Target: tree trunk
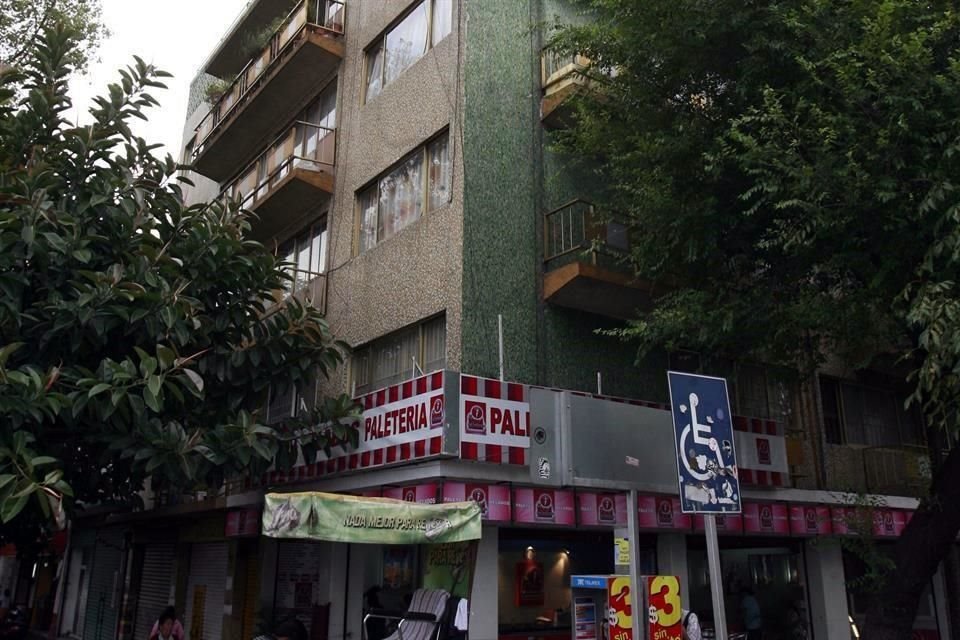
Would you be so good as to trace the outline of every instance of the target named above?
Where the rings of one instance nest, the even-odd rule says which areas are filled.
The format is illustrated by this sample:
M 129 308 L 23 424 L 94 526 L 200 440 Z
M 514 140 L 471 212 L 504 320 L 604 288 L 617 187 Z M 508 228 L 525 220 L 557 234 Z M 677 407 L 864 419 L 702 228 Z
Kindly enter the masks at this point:
M 894 554 L 896 567 L 888 577 L 883 587 L 868 609 L 866 623 L 861 637 L 873 640 L 909 640 L 920 597 L 923 591 L 930 582 L 940 562 L 946 557 L 960 530 L 960 448 L 954 448 L 944 460 L 934 479 L 930 495 L 920 506 L 896 543 Z

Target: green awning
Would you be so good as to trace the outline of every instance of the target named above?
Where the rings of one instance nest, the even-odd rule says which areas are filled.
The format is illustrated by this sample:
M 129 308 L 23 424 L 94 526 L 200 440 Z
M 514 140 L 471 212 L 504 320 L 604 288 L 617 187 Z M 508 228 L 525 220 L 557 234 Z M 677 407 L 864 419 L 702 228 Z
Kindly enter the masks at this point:
M 474 502 L 461 502 L 429 505 L 384 498 L 363 497 L 317 492 L 273 493 L 266 495 L 262 522 L 264 535 L 275 538 L 321 540 L 357 543 L 390 544 L 425 544 L 458 542 L 479 539 L 481 535 L 481 514 L 479 506 Z

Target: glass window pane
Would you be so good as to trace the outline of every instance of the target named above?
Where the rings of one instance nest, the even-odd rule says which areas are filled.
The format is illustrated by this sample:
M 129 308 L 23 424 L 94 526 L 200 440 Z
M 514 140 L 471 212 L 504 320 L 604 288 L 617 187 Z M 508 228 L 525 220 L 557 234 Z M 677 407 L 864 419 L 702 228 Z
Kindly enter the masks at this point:
M 909 409 L 905 408 L 906 397 L 902 395 L 897 397 L 897 410 L 899 415 L 901 438 L 905 444 L 918 445 L 924 445 L 926 440 L 923 425 L 922 418 L 916 405 L 911 405 Z
M 451 33 L 452 19 L 452 14 L 453 0 L 434 0 L 433 5 L 434 8 L 432 36 L 432 45 L 434 46 Z
M 310 271 L 314 274 L 319 274 L 325 272 L 326 258 L 327 232 L 325 222 L 315 226 L 312 241 Z
M 388 85 L 404 71 L 423 56 L 427 48 L 427 5 L 424 1 L 401 22 L 388 33 L 386 39 L 386 56 L 384 86 Z
M 383 50 L 381 46 L 378 46 L 367 54 L 367 77 L 366 100 L 369 101 L 375 98 L 381 91 L 383 87 Z
M 428 210 L 433 210 L 449 202 L 450 198 L 451 176 L 451 160 L 449 150 L 448 136 L 445 136 L 432 144 L 428 152 L 429 172 L 429 199 Z
M 769 418 L 770 416 L 767 394 L 767 385 L 765 372 L 763 368 L 758 366 L 741 364 L 737 368 L 737 384 L 740 402 L 736 413 L 749 417 Z
M 863 410 L 863 395 L 860 389 L 851 385 L 843 384 L 841 388 L 841 395 L 843 406 L 846 440 L 847 444 L 868 444 L 864 431 Z
M 414 154 L 381 181 L 379 205 L 380 209 L 379 234 L 379 242 L 389 238 L 420 217 L 422 209 L 422 151 Z
M 446 332 L 445 317 L 442 316 L 425 324 L 423 328 L 423 354 L 424 361 L 421 365 L 425 373 L 443 369 L 446 363 L 446 349 L 445 336 Z
M 375 185 L 360 194 L 359 201 L 361 216 L 360 241 L 360 251 L 363 252 L 373 247 L 377 243 L 378 215 L 378 209 L 377 186 Z
M 820 390 L 824 424 L 825 431 L 827 442 L 833 444 L 843 444 L 843 433 L 840 410 L 839 400 L 836 381 L 825 378 L 820 378 Z

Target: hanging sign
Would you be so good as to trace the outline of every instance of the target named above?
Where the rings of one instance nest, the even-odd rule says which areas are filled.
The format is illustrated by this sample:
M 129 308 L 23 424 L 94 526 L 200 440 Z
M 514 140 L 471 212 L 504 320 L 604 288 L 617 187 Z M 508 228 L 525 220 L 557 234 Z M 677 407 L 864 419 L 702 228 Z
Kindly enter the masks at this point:
M 473 502 L 427 505 L 382 498 L 372 498 L 315 492 L 285 494 L 273 493 L 266 495 L 262 523 L 264 535 L 277 538 L 309 539 L 359 543 L 392 544 L 414 544 L 456 542 L 479 539 L 481 535 L 480 508 Z

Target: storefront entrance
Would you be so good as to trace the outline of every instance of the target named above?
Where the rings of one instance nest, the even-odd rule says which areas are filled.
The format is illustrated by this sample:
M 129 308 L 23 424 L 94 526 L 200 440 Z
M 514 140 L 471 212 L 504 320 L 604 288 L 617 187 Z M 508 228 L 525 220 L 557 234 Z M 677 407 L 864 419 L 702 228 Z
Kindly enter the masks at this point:
M 498 575 L 498 631 L 500 640 L 511 640 L 533 638 L 540 640 L 568 640 L 571 636 L 571 604 L 570 576 L 576 574 L 615 574 L 614 534 L 612 530 L 565 530 L 522 528 L 500 528 L 499 532 Z M 640 573 L 656 574 L 656 538 L 651 535 L 640 537 Z
M 731 632 L 743 630 L 742 603 L 747 589 L 758 601 L 763 620 L 764 640 L 792 640 L 809 637 L 810 622 L 808 610 L 802 542 L 780 538 L 747 538 L 720 537 L 720 556 L 728 628 Z M 703 625 L 712 628 L 712 610 L 708 564 L 704 539 L 699 536 L 688 536 L 688 570 L 690 609 L 697 613 Z

